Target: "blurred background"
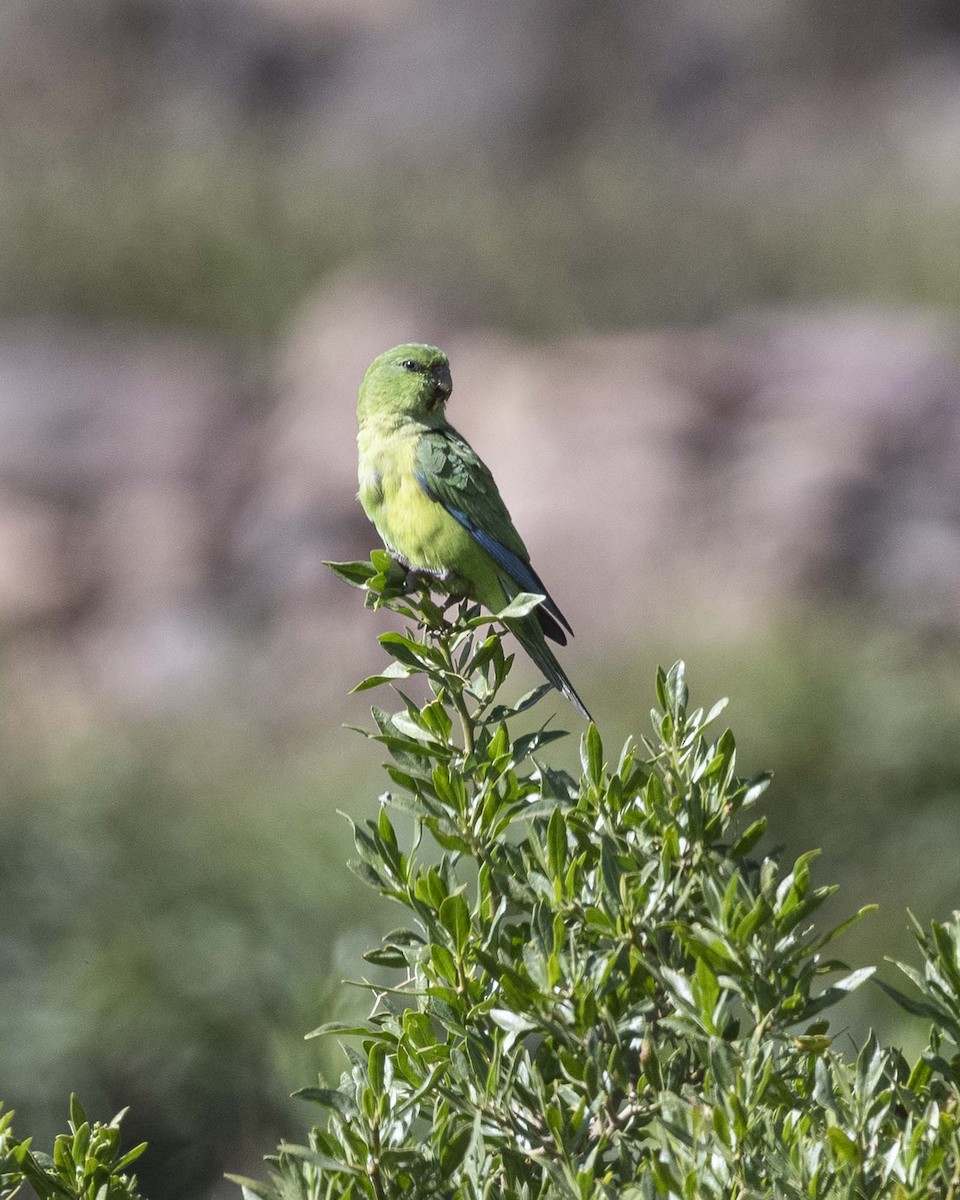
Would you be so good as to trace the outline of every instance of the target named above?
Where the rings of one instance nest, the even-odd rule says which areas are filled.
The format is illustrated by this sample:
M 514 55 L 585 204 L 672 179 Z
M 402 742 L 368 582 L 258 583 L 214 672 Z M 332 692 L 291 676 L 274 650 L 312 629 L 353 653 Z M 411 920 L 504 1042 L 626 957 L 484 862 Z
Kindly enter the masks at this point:
M 41 1146 L 64 1117 L 71 1088 L 102 1118 L 128 1103 L 127 1138 L 152 1142 L 139 1175 L 152 1199 L 237 1195 L 222 1171 L 252 1171 L 281 1136 L 300 1139 L 314 1112 L 287 1095 L 338 1064 L 303 1032 L 359 1004 L 338 982 L 362 974 L 361 950 L 394 921 L 347 871 L 348 827 L 335 810 L 371 814 L 382 786 L 377 749 L 341 727 L 364 722 L 366 699 L 346 694 L 378 662 L 381 620 L 323 570 L 321 559 L 362 557 L 377 543 L 355 500 L 354 393 L 368 359 L 401 339 L 436 341 L 450 351 L 456 387 L 449 414 L 491 465 L 538 567 L 579 634 L 563 659 L 612 746 L 647 726 L 655 665 L 684 655 L 699 700 L 729 692 L 743 769 L 778 773 L 765 810 L 788 855 L 823 845 L 819 881 L 843 883 L 833 916 L 873 900 L 882 907 L 839 948 L 855 964 L 911 954 L 906 906 L 924 921 L 959 905 L 960 685 L 960 8 L 946 0 L 392 0 L 5 0 L 0 16 L 0 1091 Z M 839 1022 L 913 1045 L 916 1035 L 876 990 L 860 994 Z M 536 682 L 523 663 L 515 687 Z

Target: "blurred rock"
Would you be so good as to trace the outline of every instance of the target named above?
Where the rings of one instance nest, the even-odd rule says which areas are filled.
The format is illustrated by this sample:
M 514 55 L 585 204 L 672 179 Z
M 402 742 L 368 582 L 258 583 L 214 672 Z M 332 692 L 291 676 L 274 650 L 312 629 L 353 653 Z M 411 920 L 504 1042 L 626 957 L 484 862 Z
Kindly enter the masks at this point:
M 78 687 L 122 698 L 142 695 L 145 684 L 152 704 L 166 687 L 179 695 L 187 679 L 208 678 L 211 661 L 183 649 L 224 635 L 227 623 L 218 614 L 213 635 L 206 615 L 215 595 L 226 521 L 232 522 L 232 494 L 242 473 L 242 442 L 251 418 L 238 365 L 217 349 L 197 341 L 80 331 L 53 324 L 21 323 L 0 330 L 0 629 L 10 661 L 18 644 L 50 647 L 52 638 L 74 661 Z
M 353 397 L 363 368 L 378 350 L 408 337 L 441 342 L 451 355 L 455 387 L 448 414 L 490 465 L 536 564 L 575 626 L 593 644 L 619 626 L 710 621 L 731 631 L 763 623 L 799 600 L 847 599 L 870 604 L 896 619 L 955 626 L 960 620 L 960 483 L 955 472 L 960 436 L 960 390 L 953 324 L 934 315 L 894 315 L 872 310 L 758 315 L 709 332 L 628 334 L 529 346 L 492 333 L 450 330 L 422 298 L 389 296 L 371 284 L 341 282 L 310 307 L 290 340 L 283 377 L 300 382 L 283 392 L 271 426 L 269 485 L 257 512 L 264 529 L 282 520 L 288 562 L 364 553 L 376 541 L 355 504 Z M 314 614 L 337 593 L 317 580 Z M 289 596 L 293 574 L 284 571 L 277 581 Z
M 420 153 L 424 144 L 467 142 L 512 160 L 519 145 L 529 160 L 581 136 L 595 138 L 626 127 L 649 131 L 650 122 L 708 144 L 766 124 L 790 157 L 796 137 L 775 116 L 786 95 L 806 99 L 837 132 L 837 108 L 853 85 L 889 74 L 895 85 L 901 65 L 935 78 L 930 47 L 952 56 L 957 20 L 940 0 L 892 0 L 881 6 L 861 0 L 745 0 L 726 7 L 700 0 L 653 4 L 622 0 L 587 6 L 572 0 L 525 0 L 521 5 L 484 0 L 63 0 L 22 0 L 0 8 L 0 94 L 6 123 L 14 127 L 94 131 L 104 120 L 136 111 L 151 124 L 187 135 L 251 122 L 307 119 L 321 128 L 325 154 Z M 898 108 L 913 113 L 913 99 L 902 95 Z
M 363 604 L 324 569 L 323 560 L 364 556 L 378 541 L 356 502 L 355 395 L 363 371 L 374 354 L 401 340 L 430 340 L 449 349 L 456 383 L 448 414 L 488 462 L 543 577 L 580 635 L 568 654 L 602 655 L 657 630 L 709 629 L 729 638 L 770 622 L 800 602 L 845 601 L 914 629 L 957 630 L 960 622 L 960 382 L 953 324 L 933 314 L 900 315 L 871 310 L 753 315 L 710 331 L 650 332 L 527 344 L 490 331 L 464 329 L 425 292 L 398 293 L 372 280 L 343 275 L 306 306 L 278 354 L 272 381 L 253 390 L 242 365 L 214 347 L 190 340 L 109 335 L 27 323 L 0 331 L 0 630 L 8 676 L 29 689 L 62 688 L 78 702 L 173 706 L 225 686 L 282 723 L 314 710 L 327 693 L 341 695 L 379 654 Z
M 56 506 L 12 491 L 0 497 L 0 626 L 6 626 L 64 610 L 76 599 L 79 590 L 66 569 L 63 551 L 69 527 L 69 518 Z

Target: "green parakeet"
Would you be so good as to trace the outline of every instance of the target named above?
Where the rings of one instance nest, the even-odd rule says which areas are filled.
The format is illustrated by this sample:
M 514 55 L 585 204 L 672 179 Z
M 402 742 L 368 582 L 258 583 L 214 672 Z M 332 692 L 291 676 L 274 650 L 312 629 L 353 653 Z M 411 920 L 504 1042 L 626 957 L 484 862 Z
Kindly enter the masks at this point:
M 448 359 L 441 350 L 427 345 L 404 343 L 378 356 L 367 370 L 360 386 L 358 404 L 359 500 L 391 554 L 416 573 L 434 579 L 440 589 L 469 596 L 493 612 L 499 612 L 520 592 L 544 595 L 545 600 L 526 616 L 505 622 L 549 682 L 562 692 L 586 719 L 590 715 L 544 639 L 564 644 L 571 627 L 531 566 L 529 555 L 515 528 L 491 474 L 470 445 L 445 419 L 445 405 L 453 389 Z

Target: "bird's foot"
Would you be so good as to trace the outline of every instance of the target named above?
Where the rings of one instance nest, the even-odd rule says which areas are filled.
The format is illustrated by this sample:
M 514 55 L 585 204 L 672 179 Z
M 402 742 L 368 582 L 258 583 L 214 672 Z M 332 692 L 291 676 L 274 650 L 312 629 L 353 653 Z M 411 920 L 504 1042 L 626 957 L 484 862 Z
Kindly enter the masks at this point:
M 438 585 L 443 586 L 443 578 L 436 573 L 420 568 L 413 567 L 408 564 L 404 564 L 407 568 L 404 584 L 404 591 L 408 593 L 425 589 L 432 592 L 437 589 Z
M 448 571 L 415 566 L 408 561 L 394 554 L 395 561 L 406 571 L 403 586 L 404 592 L 408 594 L 414 591 L 425 589 L 432 591 L 442 591 L 450 596 L 455 576 Z

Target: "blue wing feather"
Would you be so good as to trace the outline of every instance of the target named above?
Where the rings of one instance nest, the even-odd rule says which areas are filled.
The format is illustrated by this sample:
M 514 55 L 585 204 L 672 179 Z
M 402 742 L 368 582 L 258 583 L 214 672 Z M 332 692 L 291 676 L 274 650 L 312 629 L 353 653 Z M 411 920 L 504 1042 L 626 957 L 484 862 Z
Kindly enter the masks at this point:
M 430 487 L 423 472 L 417 470 L 416 478 L 423 491 L 434 501 L 442 504 L 446 511 L 466 529 L 481 548 L 490 554 L 497 566 L 509 576 L 521 591 L 545 596 L 545 600 L 537 612 L 544 634 L 561 644 L 566 644 L 563 627 L 572 633 L 570 626 L 529 563 L 481 528 L 466 513 L 441 500 Z
M 496 539 L 472 523 L 466 514 L 448 507 L 447 511 L 470 532 L 476 542 L 489 553 L 500 568 L 506 572 L 523 591 L 535 594 L 544 594 L 545 590 L 540 580 L 530 566 Z

